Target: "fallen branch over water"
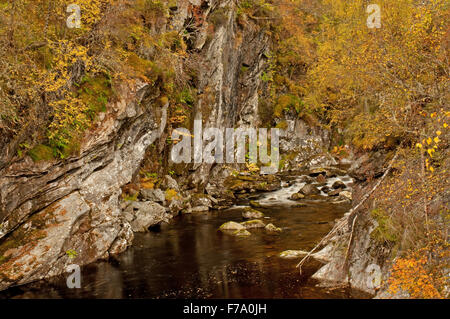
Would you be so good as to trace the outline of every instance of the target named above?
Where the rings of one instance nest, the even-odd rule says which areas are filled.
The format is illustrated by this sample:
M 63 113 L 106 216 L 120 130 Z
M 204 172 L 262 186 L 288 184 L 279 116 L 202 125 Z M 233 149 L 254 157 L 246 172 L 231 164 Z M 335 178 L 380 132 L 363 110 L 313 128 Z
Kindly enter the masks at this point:
M 302 266 L 315 251 L 325 242 L 332 238 L 335 234 L 343 229 L 347 223 L 345 219 L 341 219 L 329 233 L 325 236 L 322 239 L 313 249 L 309 251 L 307 255 L 297 264 L 296 268 L 299 268 L 301 274 Z M 392 168 L 393 164 L 397 158 L 400 150 L 400 146 L 395 155 L 390 162 L 386 170 L 383 175 L 373 188 L 369 192 L 365 194 L 361 200 L 354 208 L 350 209 L 349 214 L 350 219 L 362 205 L 372 194 L 379 186 L 390 172 Z M 350 248 L 351 241 L 353 237 L 354 222 L 353 224 L 351 234 L 346 254 L 344 265 L 345 265 L 347 261 Z M 356 216 L 355 218 L 353 221 L 356 221 Z

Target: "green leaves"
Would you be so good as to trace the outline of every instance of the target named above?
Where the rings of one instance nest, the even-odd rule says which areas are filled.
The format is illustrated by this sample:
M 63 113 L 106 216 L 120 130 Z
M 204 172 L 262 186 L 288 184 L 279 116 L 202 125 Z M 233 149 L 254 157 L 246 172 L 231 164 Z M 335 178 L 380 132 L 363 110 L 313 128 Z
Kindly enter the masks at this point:
M 66 255 L 71 259 L 73 259 L 77 257 L 77 252 L 74 250 L 72 249 L 70 249 L 66 251 Z

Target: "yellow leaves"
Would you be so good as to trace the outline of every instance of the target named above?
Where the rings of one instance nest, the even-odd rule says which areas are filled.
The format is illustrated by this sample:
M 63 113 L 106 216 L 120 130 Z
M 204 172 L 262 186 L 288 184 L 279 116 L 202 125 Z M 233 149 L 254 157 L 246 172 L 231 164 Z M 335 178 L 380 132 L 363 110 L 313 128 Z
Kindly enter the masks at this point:
M 168 201 L 176 200 L 181 198 L 178 194 L 176 190 L 174 189 L 167 189 L 165 193 L 165 199 Z
M 260 168 L 254 163 L 246 163 L 246 167 L 247 169 L 250 173 L 254 173 L 259 172 Z
M 67 40 L 61 40 L 49 43 L 49 45 L 53 51 L 53 68 L 45 72 L 43 82 L 42 84 L 46 92 L 57 92 L 63 89 L 67 90 L 71 81 L 70 68 L 79 61 L 83 63 L 85 69 L 88 73 L 93 65 L 92 60 L 87 53 L 89 48 L 79 45 Z
M 88 31 L 100 20 L 101 16 L 101 9 L 104 5 L 109 3 L 111 0 L 77 0 L 77 4 L 80 6 L 81 10 L 82 25 L 82 29 Z
M 382 22 L 383 27 L 378 32 L 379 36 L 368 39 L 368 35 L 355 21 L 362 20 L 360 7 L 351 5 L 341 0 L 335 0 L 330 6 L 327 13 L 328 18 L 321 23 L 322 31 L 318 40 L 318 62 L 308 74 L 312 79 L 309 99 L 315 104 L 329 110 L 327 115 L 338 123 L 347 128 L 351 125 L 358 129 L 347 130 L 346 134 L 360 145 L 368 146 L 382 142 L 395 126 L 399 137 L 408 131 L 417 130 L 417 115 L 407 111 L 415 101 L 418 94 L 416 86 L 426 87 L 425 91 L 431 90 L 436 85 L 441 86 L 444 93 L 446 82 L 436 79 L 436 71 L 440 68 L 438 63 L 420 57 L 429 52 L 435 52 L 434 48 L 442 41 L 442 36 L 438 36 L 439 30 L 432 27 L 442 20 L 443 14 L 433 9 L 431 5 L 417 6 L 412 2 L 402 1 L 395 6 L 385 5 L 386 13 Z M 443 112 L 437 112 L 435 106 L 443 102 L 427 98 L 423 99 L 427 112 L 419 111 L 427 120 L 440 118 Z M 350 119 L 354 122 L 360 113 L 381 114 L 378 118 L 374 115 L 372 120 L 380 130 L 378 135 L 369 125 L 348 124 Z M 345 19 L 340 15 L 351 15 L 353 19 Z M 433 137 L 430 138 L 428 146 L 433 144 Z M 334 17 L 340 23 L 332 23 Z M 442 59 L 435 56 L 438 61 Z M 359 93 L 354 95 L 351 91 Z M 431 53 L 438 55 L 443 53 Z

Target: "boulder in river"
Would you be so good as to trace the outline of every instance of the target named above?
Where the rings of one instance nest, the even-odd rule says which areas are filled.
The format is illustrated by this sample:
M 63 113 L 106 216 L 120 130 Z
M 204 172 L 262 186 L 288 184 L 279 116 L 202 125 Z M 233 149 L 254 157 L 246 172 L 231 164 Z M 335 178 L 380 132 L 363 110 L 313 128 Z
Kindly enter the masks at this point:
M 300 258 L 305 256 L 309 253 L 304 251 L 298 250 L 287 250 L 280 253 L 280 257 L 285 259 L 289 259 Z
M 233 235 L 239 237 L 246 237 L 251 235 L 251 233 L 245 229 L 240 229 L 242 230 L 237 230 L 233 232 Z
M 191 199 L 191 203 L 192 207 L 199 207 L 201 206 L 212 207 L 212 201 L 208 195 L 202 194 L 193 194 L 192 198 Z
M 207 206 L 198 206 L 191 208 L 191 211 L 192 213 L 205 212 L 209 211 L 209 207 Z
M 327 174 L 327 170 L 325 168 L 315 167 L 317 168 L 312 168 L 309 172 L 309 176 L 312 177 L 316 177 L 320 175 L 325 175 Z
M 240 223 L 247 229 L 258 228 L 264 228 L 266 225 L 261 220 L 257 219 L 253 220 L 251 220 Z
M 243 213 L 242 214 L 243 218 L 248 219 L 254 219 L 263 218 L 264 216 L 265 215 L 261 212 L 252 208 L 248 207 L 246 208 L 245 208 Z
M 299 200 L 305 198 L 305 197 L 306 196 L 301 193 L 295 193 L 291 195 L 290 198 L 292 200 Z
M 282 229 L 278 227 L 277 227 L 271 223 L 270 223 L 265 226 L 265 230 L 272 233 L 278 233 L 282 232 Z
M 321 191 L 325 193 L 329 193 L 331 191 L 330 187 L 326 186 L 323 186 L 321 189 Z
M 323 174 L 319 174 L 316 178 L 317 183 L 326 183 L 326 179 L 324 175 Z
M 348 191 L 343 191 L 339 193 L 339 196 L 347 199 L 351 201 L 352 199 L 352 193 Z
M 222 230 L 241 230 L 245 229 L 245 226 L 244 226 L 239 223 L 233 221 L 229 221 L 221 225 L 219 229 Z
M 340 189 L 336 189 L 338 190 L 333 190 L 328 192 L 328 196 L 338 196 L 341 191 Z
M 273 191 L 281 188 L 281 182 L 280 178 L 274 175 L 260 175 L 262 176 L 254 175 L 240 175 L 236 176 L 228 176 L 225 181 L 224 184 L 225 187 L 235 193 L 241 193 L 243 194 L 251 192 L 262 191 Z
M 149 227 L 157 224 L 163 221 L 167 221 L 172 217 L 166 213 L 166 209 L 162 206 L 154 202 L 148 201 L 146 202 L 133 202 L 126 208 L 125 213 L 129 213 L 134 216 L 132 221 L 130 223 L 131 227 L 134 232 L 143 232 L 147 231 Z
M 346 187 L 345 183 L 341 182 L 343 181 L 338 180 L 336 181 L 332 184 L 332 188 L 335 189 L 345 189 Z
M 308 184 L 304 186 L 299 190 L 299 194 L 300 193 L 306 196 L 314 195 L 318 195 L 320 194 L 320 190 L 315 186 L 311 184 Z

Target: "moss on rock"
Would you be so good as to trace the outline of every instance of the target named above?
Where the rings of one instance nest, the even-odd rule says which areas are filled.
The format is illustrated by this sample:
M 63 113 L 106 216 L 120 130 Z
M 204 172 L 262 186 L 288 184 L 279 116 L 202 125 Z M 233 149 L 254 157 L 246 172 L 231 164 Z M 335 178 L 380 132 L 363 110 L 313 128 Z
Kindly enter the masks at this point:
M 240 223 L 247 229 L 258 228 L 265 228 L 266 225 L 260 220 L 256 219 L 255 220 L 251 220 Z

